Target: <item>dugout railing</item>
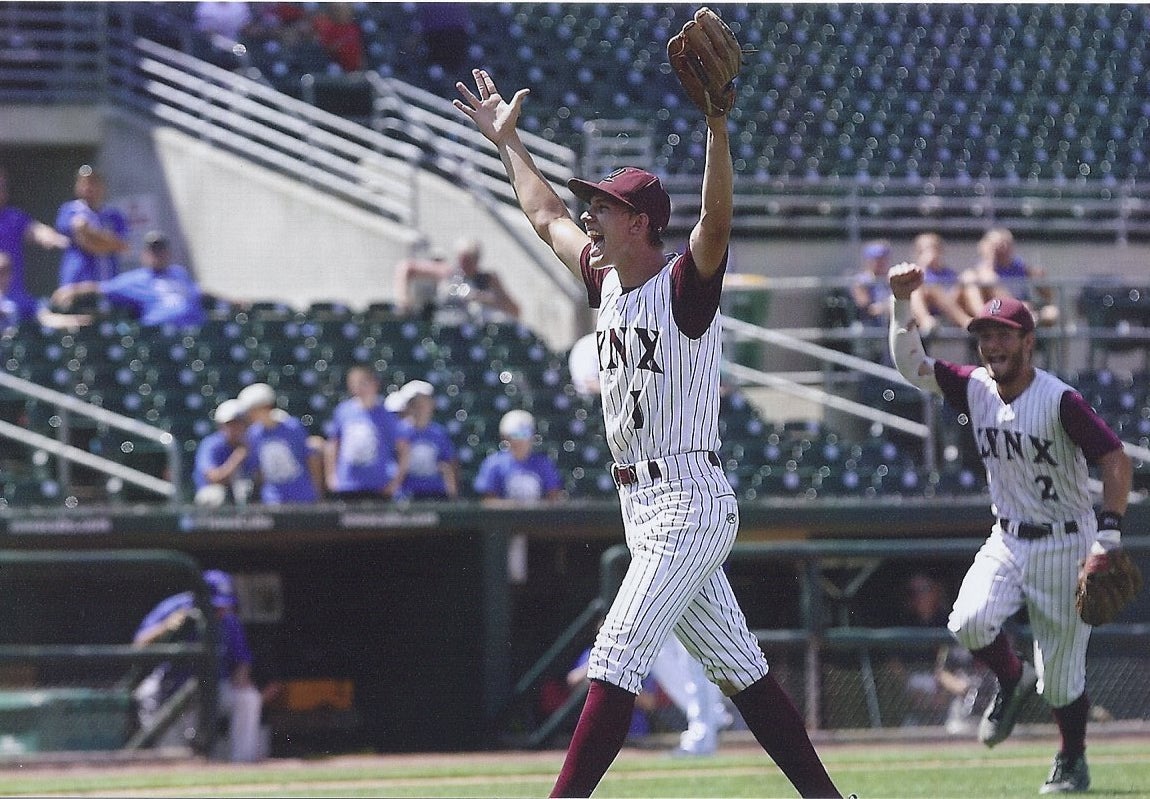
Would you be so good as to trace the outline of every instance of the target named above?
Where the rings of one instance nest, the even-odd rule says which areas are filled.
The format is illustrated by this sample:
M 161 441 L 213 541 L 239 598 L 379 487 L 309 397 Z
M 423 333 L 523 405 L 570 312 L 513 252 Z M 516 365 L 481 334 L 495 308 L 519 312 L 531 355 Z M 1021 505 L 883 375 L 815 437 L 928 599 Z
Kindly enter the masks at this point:
M 861 588 L 885 565 L 894 562 L 935 566 L 946 563 L 960 570 L 969 564 L 983 541 L 976 539 L 891 540 L 887 539 L 803 541 L 735 544 L 724 568 L 745 571 L 786 562 L 794 571 L 801 615 L 797 628 L 753 629 L 781 683 L 798 705 L 810 730 L 880 728 L 906 724 L 905 686 L 892 677 L 885 665 L 910 653 L 935 651 L 954 642 L 945 627 L 865 627 L 852 623 Z M 575 687 L 560 705 L 531 725 L 529 708 L 546 676 L 555 673 L 594 638 L 595 626 L 616 595 L 631 557 L 626 547 L 620 544 L 605 551 L 600 562 L 600 592 L 514 685 L 503 720 L 506 744 L 535 748 L 548 746 L 570 726 L 582 705 L 587 686 Z M 1087 681 L 1100 717 L 1114 720 L 1143 719 L 1150 708 L 1150 691 L 1140 676 L 1150 664 L 1150 627 L 1140 606 L 1131 606 L 1116 623 L 1093 629 Z M 982 671 L 968 698 L 971 719 L 992 699 L 994 681 Z M 1150 536 L 1126 535 L 1123 544 L 1145 567 L 1150 554 Z M 1024 618 L 1015 618 L 1006 627 L 1022 651 L 1029 652 L 1030 632 Z M 1034 701 L 1023 720 L 1041 720 L 1042 705 Z M 887 601 L 897 605 L 901 586 L 886 586 Z
M 210 591 L 195 560 L 183 553 L 166 550 L 131 549 L 112 551 L 88 550 L 64 551 L 0 551 L 0 602 L 9 621 L 0 633 L 0 764 L 62 757 L 76 752 L 139 752 L 150 748 L 189 710 L 199 719 L 215 719 L 219 628 Z M 141 597 L 155 602 L 181 591 L 192 591 L 195 611 L 188 618 L 199 628 L 192 640 L 171 640 L 174 635 L 143 646 L 132 644 L 132 634 L 144 615 L 135 616 Z M 141 720 L 133 691 L 157 664 L 171 663 L 189 675 L 172 695 Z M 181 738 L 188 753 L 210 753 L 217 734 L 215 723 L 197 723 Z

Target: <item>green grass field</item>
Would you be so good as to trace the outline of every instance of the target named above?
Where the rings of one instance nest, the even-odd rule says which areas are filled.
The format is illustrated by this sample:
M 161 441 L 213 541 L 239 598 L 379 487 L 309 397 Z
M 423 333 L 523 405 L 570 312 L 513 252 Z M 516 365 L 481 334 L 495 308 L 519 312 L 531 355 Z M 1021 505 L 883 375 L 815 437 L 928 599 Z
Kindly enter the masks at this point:
M 349 756 L 314 760 L 273 760 L 255 767 L 183 762 L 163 764 L 100 766 L 13 767 L 0 771 L 0 795 L 68 796 L 423 797 L 538 797 L 547 795 L 562 760 L 562 752 Z M 1049 768 L 1055 742 L 1010 741 L 991 751 L 970 742 L 943 741 L 922 743 L 824 744 L 818 745 L 831 774 L 844 792 L 856 792 L 863 799 L 886 797 L 954 797 L 958 799 L 1035 796 Z M 793 797 L 796 793 L 759 750 L 739 744 L 722 746 L 719 756 L 701 759 L 670 758 L 665 752 L 625 748 L 596 792 L 595 797 Z M 1150 742 L 1143 737 L 1092 741 L 1088 754 L 1093 780 L 1091 797 L 1150 797 Z

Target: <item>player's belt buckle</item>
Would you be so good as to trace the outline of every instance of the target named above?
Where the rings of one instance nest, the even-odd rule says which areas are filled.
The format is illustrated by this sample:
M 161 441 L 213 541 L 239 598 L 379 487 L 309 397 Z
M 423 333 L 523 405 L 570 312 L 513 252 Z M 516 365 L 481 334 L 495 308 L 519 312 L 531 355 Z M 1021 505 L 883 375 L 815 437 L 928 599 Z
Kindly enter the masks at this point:
M 1060 528 L 1062 532 L 1069 534 L 1078 533 L 1078 526 L 1076 522 L 1072 521 L 1061 524 L 1054 524 L 1046 523 L 1042 524 L 1024 523 L 1018 523 L 1014 529 L 1014 533 L 1020 540 L 1036 540 L 1052 535 Z M 1004 531 L 1011 532 L 1013 523 L 1006 519 L 1000 519 L 1000 525 Z
M 649 460 L 638 464 L 613 464 L 610 470 L 613 481 L 617 487 L 629 485 L 639 482 L 642 472 L 640 467 L 645 465 L 646 473 L 652 482 L 663 478 L 663 471 L 658 460 Z M 708 451 L 706 455 L 707 462 L 716 467 L 721 467 L 721 461 L 716 452 Z M 675 469 L 671 467 L 671 475 L 675 475 Z
M 636 465 L 630 464 L 625 465 L 621 464 L 614 464 L 611 469 L 612 478 L 615 483 L 616 487 L 624 486 L 633 484 L 639 482 L 639 473 Z M 652 460 L 646 462 L 647 471 L 653 481 L 662 478 L 661 471 L 657 462 Z
M 629 465 L 613 464 L 611 468 L 611 475 L 616 487 L 630 485 L 637 482 L 638 478 L 634 465 Z

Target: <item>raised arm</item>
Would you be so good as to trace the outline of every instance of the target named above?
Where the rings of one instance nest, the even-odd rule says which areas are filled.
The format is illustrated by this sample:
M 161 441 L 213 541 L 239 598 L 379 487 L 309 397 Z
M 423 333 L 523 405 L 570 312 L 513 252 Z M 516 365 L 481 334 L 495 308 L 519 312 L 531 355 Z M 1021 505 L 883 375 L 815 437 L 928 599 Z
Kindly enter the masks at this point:
M 518 90 L 509 103 L 503 100 L 487 70 L 474 69 L 477 95 L 460 82 L 455 85 L 464 100 L 456 99 L 452 103 L 475 124 L 480 133 L 495 145 L 522 210 L 537 234 L 573 273 L 580 275 L 579 258 L 590 240 L 571 215 L 565 204 L 540 171 L 521 140 L 516 127 L 528 89 Z
M 27 229 L 25 236 L 26 241 L 32 242 L 44 249 L 66 249 L 69 243 L 68 237 L 60 233 L 50 226 L 35 220 Z
M 129 244 L 112 231 L 104 229 L 92 224 L 90 220 L 80 214 L 73 218 L 72 227 L 73 239 L 80 248 L 89 253 L 95 255 L 121 254 L 129 250 Z
M 889 337 L 889 344 L 893 362 L 898 371 L 908 382 L 922 390 L 934 393 L 942 393 L 934 374 L 934 361 L 926 355 L 910 301 L 911 296 L 924 283 L 924 273 L 921 267 L 910 263 L 903 263 L 895 266 L 887 273 L 891 291 L 891 307 Z
M 706 155 L 702 191 L 701 215 L 690 235 L 690 247 L 698 270 L 705 279 L 716 273 L 721 264 L 729 243 L 733 212 L 733 174 L 726 115 L 706 117 L 708 129 Z

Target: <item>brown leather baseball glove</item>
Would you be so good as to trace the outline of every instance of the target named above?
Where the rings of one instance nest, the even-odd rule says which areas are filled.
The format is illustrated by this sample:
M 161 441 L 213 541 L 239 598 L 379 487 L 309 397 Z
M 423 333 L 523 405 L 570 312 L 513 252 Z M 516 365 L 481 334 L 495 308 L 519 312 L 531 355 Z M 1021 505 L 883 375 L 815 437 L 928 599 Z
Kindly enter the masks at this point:
M 702 7 L 696 11 L 693 20 L 687 22 L 679 32 L 669 40 L 667 49 L 670 63 L 689 98 L 708 116 L 722 116 L 729 112 L 735 101 L 734 80 L 741 68 L 742 56 L 739 44 L 730 28 L 710 8 Z
M 1095 626 L 1111 623 L 1138 593 L 1142 586 L 1142 576 L 1137 565 L 1123 549 L 1116 549 L 1104 554 L 1090 554 L 1080 570 L 1076 594 L 1076 607 L 1080 617 L 1085 623 Z

